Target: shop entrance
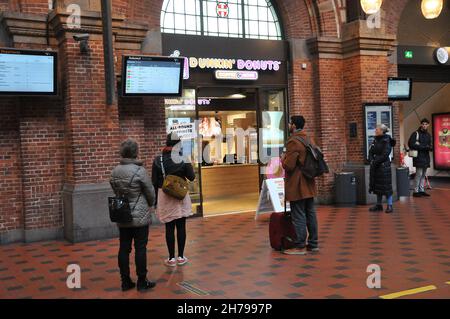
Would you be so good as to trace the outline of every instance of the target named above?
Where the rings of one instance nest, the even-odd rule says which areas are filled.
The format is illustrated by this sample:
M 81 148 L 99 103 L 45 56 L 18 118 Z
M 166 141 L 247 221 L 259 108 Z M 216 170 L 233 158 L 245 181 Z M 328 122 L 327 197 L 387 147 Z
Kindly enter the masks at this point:
M 254 211 L 259 195 L 258 133 L 257 106 L 257 91 L 252 89 L 204 88 L 198 90 L 199 103 L 198 110 L 199 135 L 201 139 L 202 162 L 201 167 L 201 181 L 203 216 L 208 216 L 231 213 Z
M 287 109 L 285 88 L 230 88 L 226 87 L 212 88 L 185 88 L 182 97 L 165 99 L 167 133 L 175 130 L 183 140 L 183 156 L 192 163 L 196 174 L 196 179 L 189 184 L 189 192 L 192 202 L 192 209 L 196 216 L 211 216 L 232 213 L 255 211 L 258 205 L 259 193 L 264 179 L 282 177 L 282 172 L 277 154 L 281 154 L 287 134 L 286 128 Z

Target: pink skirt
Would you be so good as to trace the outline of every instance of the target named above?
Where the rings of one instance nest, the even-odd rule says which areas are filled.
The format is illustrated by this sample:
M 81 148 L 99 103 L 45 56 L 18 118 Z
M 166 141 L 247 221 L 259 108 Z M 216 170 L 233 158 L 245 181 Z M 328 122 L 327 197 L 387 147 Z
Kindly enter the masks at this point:
M 192 205 L 191 200 L 188 193 L 182 201 L 167 195 L 160 188 L 158 191 L 158 201 L 156 210 L 156 214 L 159 220 L 163 223 L 168 223 L 172 221 L 180 218 L 187 217 L 193 215 L 192 209 Z

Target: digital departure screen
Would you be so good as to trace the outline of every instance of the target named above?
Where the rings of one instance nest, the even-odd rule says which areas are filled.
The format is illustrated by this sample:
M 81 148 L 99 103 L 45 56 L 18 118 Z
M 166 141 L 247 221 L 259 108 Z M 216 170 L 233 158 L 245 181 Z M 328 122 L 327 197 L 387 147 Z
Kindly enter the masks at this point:
M 411 100 L 412 88 L 412 80 L 409 78 L 389 78 L 388 81 L 388 96 L 389 100 L 393 101 L 396 100 Z
M 135 56 L 125 56 L 123 62 L 123 71 L 122 96 L 144 96 L 148 95 L 155 96 L 182 96 L 182 83 L 184 60 L 183 58 L 165 57 Z
M 56 52 L 50 51 L 37 51 L 9 49 L 0 49 L 0 94 L 13 95 L 57 95 L 57 56 Z

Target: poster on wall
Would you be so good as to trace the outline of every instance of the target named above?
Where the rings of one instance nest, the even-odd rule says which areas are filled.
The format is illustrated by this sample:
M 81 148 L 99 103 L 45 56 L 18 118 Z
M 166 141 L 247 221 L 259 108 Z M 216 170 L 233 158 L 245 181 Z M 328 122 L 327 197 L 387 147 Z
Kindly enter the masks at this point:
M 365 133 L 365 158 L 368 159 L 369 150 L 375 138 L 375 132 L 377 125 L 383 124 L 387 126 L 390 130 L 389 135 L 392 136 L 393 120 L 392 105 L 379 103 L 380 104 L 365 104 L 364 107 Z M 393 151 L 389 157 L 393 158 Z
M 446 113 L 432 114 L 433 130 L 433 137 L 434 159 L 434 168 L 437 170 L 450 170 L 450 112 Z

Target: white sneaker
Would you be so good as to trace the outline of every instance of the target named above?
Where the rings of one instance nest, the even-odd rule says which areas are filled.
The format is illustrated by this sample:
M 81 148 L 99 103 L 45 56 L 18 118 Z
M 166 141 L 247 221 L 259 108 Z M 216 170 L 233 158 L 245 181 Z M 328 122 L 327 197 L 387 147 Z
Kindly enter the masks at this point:
M 174 259 L 176 258 L 171 258 L 173 259 L 166 259 L 164 263 L 165 263 L 166 266 L 171 267 L 175 267 L 177 264 L 176 260 Z
M 184 257 L 178 257 L 177 259 L 177 263 L 180 267 L 181 266 L 187 263 L 188 262 L 188 258 L 183 256 Z

